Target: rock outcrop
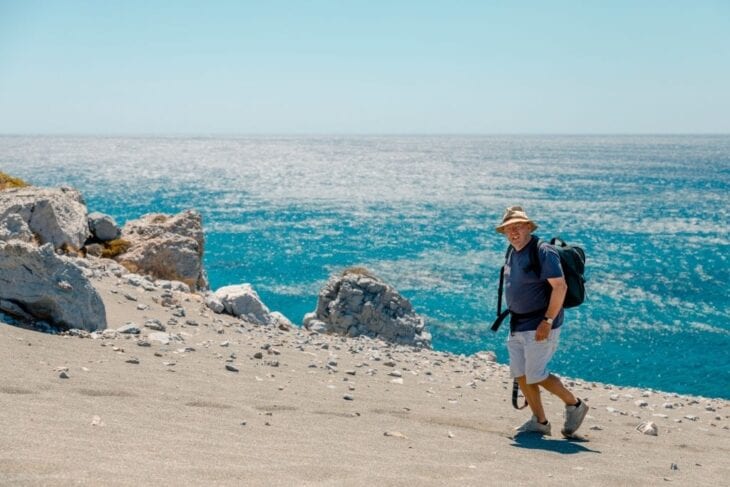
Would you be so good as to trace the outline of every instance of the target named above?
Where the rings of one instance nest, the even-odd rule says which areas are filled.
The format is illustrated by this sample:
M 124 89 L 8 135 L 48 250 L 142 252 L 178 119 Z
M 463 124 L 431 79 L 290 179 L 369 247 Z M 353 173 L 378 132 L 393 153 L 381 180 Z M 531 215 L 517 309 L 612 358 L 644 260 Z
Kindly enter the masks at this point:
M 399 294 L 393 287 L 383 282 L 362 269 L 346 270 L 341 276 L 333 276 L 319 293 L 316 311 L 305 315 L 303 326 L 324 332 L 358 336 L 363 335 L 401 344 L 405 344 L 423 348 L 431 348 L 431 336 L 426 329 L 424 318 L 414 312 L 410 302 Z
M 106 313 L 104 305 L 100 297 L 80 268 L 73 264 L 69 258 L 58 256 L 50 243 L 40 247 L 15 240 L 10 242 L 0 242 L 0 310 L 23 319 L 41 320 L 63 329 L 75 328 L 90 331 L 106 329 Z
M 139 219 L 128 222 L 123 226 L 121 238 L 129 242 L 130 246 L 125 252 L 115 257 L 118 262 L 134 273 L 146 274 L 158 279 L 172 280 L 184 282 L 193 290 L 207 289 L 208 285 L 202 262 L 204 243 L 201 215 L 197 211 L 189 210 L 176 215 L 148 214 Z
M 0 222 L 7 222 L 11 215 L 16 215 L 20 217 L 32 233 L 37 237 L 40 244 L 51 243 L 55 249 L 65 248 L 79 249 L 83 246 L 89 235 L 89 231 L 86 206 L 82 196 L 78 191 L 68 187 L 54 188 L 28 187 L 8 189 L 0 192 Z M 26 240 L 25 236 L 21 236 L 20 240 Z

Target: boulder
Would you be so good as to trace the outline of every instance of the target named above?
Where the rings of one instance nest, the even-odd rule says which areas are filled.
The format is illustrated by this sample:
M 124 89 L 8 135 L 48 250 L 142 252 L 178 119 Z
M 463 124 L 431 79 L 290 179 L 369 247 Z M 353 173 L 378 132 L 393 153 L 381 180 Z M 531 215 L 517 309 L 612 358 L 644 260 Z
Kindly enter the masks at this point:
M 128 250 L 114 258 L 132 272 L 149 275 L 157 279 L 180 281 L 188 285 L 193 290 L 207 289 L 208 285 L 202 263 L 204 244 L 204 238 L 201 215 L 197 211 L 189 210 L 176 215 L 150 214 L 126 223 L 122 230 L 122 238 L 130 243 Z
M 364 335 L 373 338 L 380 338 L 391 342 L 425 348 L 431 348 L 431 335 L 426 329 L 424 318 L 414 312 L 410 302 L 399 294 L 393 287 L 383 282 L 363 269 L 347 270 L 340 276 L 333 276 L 320 291 L 316 310 L 306 315 L 303 323 L 306 328 L 315 327 L 321 332 L 323 323 L 326 328 L 326 332 L 354 336 Z
M 51 243 L 56 250 L 65 247 L 79 249 L 83 246 L 89 235 L 86 204 L 78 191 L 68 187 L 54 188 L 25 187 L 0 191 L 0 222 L 5 222 L 10 215 L 18 215 L 25 223 L 31 232 L 36 235 L 41 244 Z
M 23 319 L 43 320 L 59 328 L 66 329 L 74 328 L 89 331 L 102 330 L 106 328 L 106 311 L 100 296 L 80 269 L 68 258 L 56 255 L 50 243 L 40 247 L 19 241 L 0 242 L 0 309 Z
M 288 319 L 279 313 L 271 313 L 269 309 L 260 299 L 258 295 L 250 284 L 246 284 L 226 286 L 217 290 L 210 299 L 205 300 L 208 305 L 215 313 L 221 304 L 225 313 L 242 318 L 250 322 L 262 325 L 271 325 L 278 326 L 282 324 L 290 323 Z
M 94 237 L 99 241 L 104 242 L 116 239 L 121 235 L 121 230 L 114 219 L 110 216 L 99 212 L 93 212 L 88 215 L 88 223 L 89 229 Z

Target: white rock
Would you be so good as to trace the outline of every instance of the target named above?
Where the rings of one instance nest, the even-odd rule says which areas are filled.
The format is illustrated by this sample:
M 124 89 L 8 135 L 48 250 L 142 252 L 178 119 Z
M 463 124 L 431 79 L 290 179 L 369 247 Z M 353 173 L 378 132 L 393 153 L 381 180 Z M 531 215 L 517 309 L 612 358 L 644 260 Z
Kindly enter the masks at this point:
M 654 422 L 641 422 L 635 429 L 646 435 L 658 436 L 658 429 Z
M 88 221 L 89 229 L 94 236 L 100 241 L 104 242 L 116 239 L 121 235 L 121 230 L 116 223 L 116 222 L 111 216 L 98 212 L 93 212 L 88 215 Z
M 247 284 L 226 286 L 219 289 L 214 293 L 215 297 L 224 305 L 226 313 L 239 317 L 243 317 L 252 322 L 263 325 L 271 324 L 272 320 L 269 309 L 265 306 L 251 285 Z
M 15 214 L 19 216 L 33 233 L 38 236 L 41 244 L 50 243 L 57 249 L 67 246 L 76 249 L 80 249 L 88 238 L 89 232 L 87 217 L 87 209 L 82 196 L 78 191 L 67 187 L 55 188 L 22 187 L 0 191 L 0 222 L 5 222 L 9 215 Z M 11 224 L 20 234 L 25 235 L 25 229 L 17 227 L 17 218 Z M 9 223 L 4 223 L 6 229 Z
M 29 314 L 35 319 L 47 321 L 52 324 L 64 328 L 76 328 L 88 331 L 102 330 L 106 328 L 106 313 L 103 301 L 82 271 L 68 258 L 56 255 L 50 243 L 39 248 L 17 240 L 9 242 L 0 242 L 0 303 L 10 303 L 14 306 L 1 306 L 4 310 L 12 314 L 22 308 L 24 314 Z

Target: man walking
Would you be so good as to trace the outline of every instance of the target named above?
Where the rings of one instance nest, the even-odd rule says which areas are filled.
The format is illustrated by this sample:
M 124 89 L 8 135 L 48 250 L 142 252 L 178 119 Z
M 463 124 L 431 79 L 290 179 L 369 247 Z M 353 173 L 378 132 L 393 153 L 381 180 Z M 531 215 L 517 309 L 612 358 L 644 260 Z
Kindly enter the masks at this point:
M 551 435 L 551 426 L 547 419 L 541 400 L 540 387 L 557 396 L 565 403 L 565 421 L 561 433 L 567 437 L 573 435 L 583 422 L 589 407 L 565 387 L 558 377 L 548 372 L 547 366 L 557 348 L 563 317 L 563 303 L 567 289 L 558 253 L 552 245 L 544 244 L 538 245 L 537 254 L 540 261 L 540 266 L 531 266 L 531 247 L 538 244 L 538 238 L 531 234 L 538 228 L 519 205 L 507 208 L 500 225 L 496 226 L 496 231 L 505 235 L 513 249 L 509 254 L 504 269 L 505 295 L 510 312 L 510 334 L 507 342 L 511 374 L 517 381 L 533 414 L 531 419 L 517 429 L 517 433 L 532 432 Z M 536 268 L 540 269 L 539 276 Z

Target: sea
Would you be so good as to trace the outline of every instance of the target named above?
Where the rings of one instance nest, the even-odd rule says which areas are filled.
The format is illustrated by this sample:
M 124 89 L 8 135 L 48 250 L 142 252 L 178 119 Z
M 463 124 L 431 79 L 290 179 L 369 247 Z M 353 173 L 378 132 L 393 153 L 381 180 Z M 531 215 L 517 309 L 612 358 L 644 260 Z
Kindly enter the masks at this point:
M 498 278 L 507 243 L 494 229 L 507 206 L 520 204 L 539 225 L 536 234 L 543 238 L 559 237 L 586 250 L 587 300 L 582 306 L 567 311 L 559 349 L 550 365 L 554 371 L 566 377 L 662 391 L 730 399 L 730 242 L 728 233 L 730 210 L 730 135 L 673 135 L 213 136 L 6 136 L 0 136 L 0 170 L 39 186 L 69 185 L 82 191 L 90 210 L 110 214 L 120 224 L 150 212 L 174 213 L 194 207 L 203 215 L 206 238 L 204 260 L 212 290 L 230 284 L 251 283 L 266 305 L 297 323 L 316 306 L 318 293 L 329 277 L 351 266 L 364 266 L 409 299 L 416 312 L 426 317 L 436 350 L 466 355 L 493 350 L 499 362 L 506 363 L 507 326 L 495 333 L 489 329 L 496 312 Z

